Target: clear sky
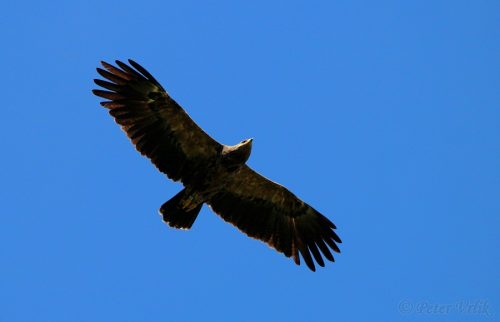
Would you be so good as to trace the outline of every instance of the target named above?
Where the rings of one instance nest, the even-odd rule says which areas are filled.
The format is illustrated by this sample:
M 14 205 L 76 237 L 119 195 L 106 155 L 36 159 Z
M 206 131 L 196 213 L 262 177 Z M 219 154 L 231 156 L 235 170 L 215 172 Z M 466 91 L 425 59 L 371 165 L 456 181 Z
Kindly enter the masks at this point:
M 0 262 L 0 321 L 288 321 L 495 321 L 500 315 L 500 63 L 500 6 L 498 1 L 133 1 L 27 1 L 3 1 L 0 8 L 2 114 Z M 164 225 L 156 210 L 182 187 L 168 180 L 137 152 L 91 92 L 99 61 L 132 58 L 149 69 L 198 124 L 219 141 L 231 145 L 251 136 L 255 138 L 249 165 L 287 187 L 334 221 L 343 242 L 337 261 L 313 273 L 256 240 L 248 238 L 204 207 L 191 231 L 177 231 Z

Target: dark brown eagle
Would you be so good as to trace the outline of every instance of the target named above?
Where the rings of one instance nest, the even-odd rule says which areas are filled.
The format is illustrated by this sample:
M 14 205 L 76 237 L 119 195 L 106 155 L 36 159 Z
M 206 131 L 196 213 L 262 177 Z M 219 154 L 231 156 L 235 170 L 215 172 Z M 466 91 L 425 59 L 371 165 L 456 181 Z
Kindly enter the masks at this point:
M 95 83 L 107 90 L 93 90 L 94 94 L 108 100 L 100 104 L 109 109 L 110 113 L 126 133 L 141 154 L 147 156 L 158 169 L 174 181 L 181 181 L 185 188 L 171 199 L 162 205 L 159 211 L 164 221 L 172 227 L 183 229 L 190 229 L 204 203 L 208 204 L 214 212 L 249 236 L 263 241 L 288 257 L 292 256 L 296 264 L 300 265 L 299 252 L 311 270 L 315 271 L 314 259 L 321 266 L 325 266 L 321 254 L 330 261 L 335 261 L 330 250 L 341 253 L 336 243 L 342 242 L 334 231 L 335 225 L 328 219 L 282 186 L 264 177 L 245 164 L 251 153 L 252 139 L 245 140 L 233 146 L 220 144 L 204 132 L 170 96 L 160 84 L 149 72 L 134 61 L 129 60 L 129 65 L 116 60 L 117 67 L 102 61 L 103 69 L 97 68 L 97 72 L 108 81 L 94 79 Z

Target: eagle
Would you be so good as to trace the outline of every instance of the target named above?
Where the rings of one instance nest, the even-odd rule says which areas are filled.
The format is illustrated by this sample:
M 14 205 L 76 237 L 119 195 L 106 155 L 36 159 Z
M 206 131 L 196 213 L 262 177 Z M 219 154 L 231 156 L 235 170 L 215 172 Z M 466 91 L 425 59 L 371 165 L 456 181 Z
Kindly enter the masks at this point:
M 287 257 L 293 257 L 295 264 L 300 265 L 299 253 L 310 270 L 315 272 L 315 262 L 322 267 L 326 264 L 322 257 L 334 262 L 332 252 L 341 253 L 338 244 L 342 241 L 335 232 L 336 226 L 326 217 L 281 185 L 268 179 L 245 164 L 251 154 L 253 138 L 246 139 L 235 145 L 223 145 L 203 131 L 147 70 L 130 58 L 127 64 L 117 59 L 115 65 L 101 61 L 103 68 L 97 68 L 97 73 L 106 80 L 94 79 L 95 83 L 103 89 L 93 89 L 93 94 L 105 99 L 101 104 L 121 127 L 141 154 L 145 156 L 163 173 L 172 180 L 181 182 L 185 188 L 160 207 L 159 211 L 163 219 L 169 226 L 180 229 L 190 229 L 205 203 L 225 221 L 231 223 L 248 236 L 262 241 Z

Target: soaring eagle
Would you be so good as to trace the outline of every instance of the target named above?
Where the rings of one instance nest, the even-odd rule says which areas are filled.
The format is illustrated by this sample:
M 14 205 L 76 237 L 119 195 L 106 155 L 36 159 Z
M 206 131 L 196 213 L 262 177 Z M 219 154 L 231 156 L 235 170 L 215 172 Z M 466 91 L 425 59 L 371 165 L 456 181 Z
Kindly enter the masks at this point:
M 129 65 L 117 60 L 115 66 L 102 61 L 103 69 L 97 67 L 97 72 L 108 81 L 95 79 L 95 84 L 107 90 L 93 90 L 93 94 L 108 100 L 101 103 L 126 133 L 139 152 L 149 158 L 154 165 L 170 179 L 183 182 L 184 189 L 162 205 L 159 211 L 166 223 L 172 227 L 183 229 L 190 229 L 204 203 L 208 204 L 214 212 L 249 236 L 261 240 L 288 257 L 293 257 L 296 264 L 300 265 L 299 252 L 310 270 L 315 271 L 314 259 L 320 266 L 324 266 L 322 255 L 333 263 L 334 259 L 330 250 L 340 253 L 337 243 L 342 242 L 335 232 L 336 227 L 332 222 L 281 185 L 266 178 L 255 171 L 246 164 L 252 148 L 252 139 L 246 139 L 235 145 L 230 146 L 219 143 L 203 131 L 188 115 L 180 105 L 174 101 L 160 84 L 147 70 L 132 60 L 128 60 Z

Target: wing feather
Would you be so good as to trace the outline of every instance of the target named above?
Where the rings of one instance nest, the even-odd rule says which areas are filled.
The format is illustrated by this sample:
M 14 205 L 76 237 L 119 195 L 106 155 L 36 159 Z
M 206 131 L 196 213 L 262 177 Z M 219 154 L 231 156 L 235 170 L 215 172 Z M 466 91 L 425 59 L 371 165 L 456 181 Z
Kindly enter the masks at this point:
M 95 83 L 106 90 L 97 89 L 93 90 L 94 94 L 108 100 L 100 104 L 109 109 L 110 114 L 122 128 L 140 153 L 148 157 L 158 169 L 175 181 L 180 180 L 184 183 L 189 183 L 197 180 L 197 174 L 203 173 L 203 167 L 216 157 L 223 147 L 203 131 L 189 116 L 168 94 L 153 76 L 137 63 L 131 60 L 128 61 L 130 65 L 117 60 L 117 67 L 105 62 L 101 62 L 105 69 L 97 68 L 97 72 L 107 80 L 95 79 Z
M 114 83 L 121 85 L 125 85 L 127 82 L 127 80 L 120 77 L 107 71 L 100 68 L 96 68 L 97 72 L 103 77 L 109 80 Z
M 315 271 L 315 262 L 321 266 L 325 265 L 323 257 L 333 262 L 334 258 L 330 250 L 341 253 L 336 243 L 341 243 L 340 239 L 334 231 L 335 225 L 327 218 L 297 197 L 286 188 L 260 175 L 247 166 L 243 166 L 227 183 L 224 190 L 214 196 L 208 203 L 214 211 L 226 221 L 232 224 L 249 236 L 263 241 L 288 257 L 293 257 L 296 264 L 300 265 L 299 253 L 310 270 Z

